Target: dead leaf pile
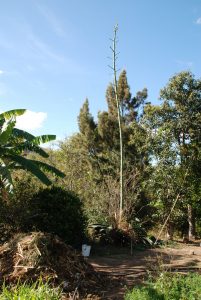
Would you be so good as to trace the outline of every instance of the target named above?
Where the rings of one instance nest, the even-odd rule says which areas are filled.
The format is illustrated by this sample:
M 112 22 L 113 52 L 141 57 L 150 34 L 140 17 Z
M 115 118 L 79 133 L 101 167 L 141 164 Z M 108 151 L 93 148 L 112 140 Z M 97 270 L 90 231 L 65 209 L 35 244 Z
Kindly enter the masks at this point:
M 40 278 L 45 281 L 48 281 L 53 284 L 62 284 L 65 291 L 70 292 L 75 291 L 76 289 L 84 293 L 88 293 L 97 289 L 100 290 L 104 285 L 104 279 L 95 271 L 91 265 L 87 263 L 80 253 L 76 251 L 70 246 L 66 245 L 63 241 L 56 236 L 40 232 L 33 232 L 29 234 L 18 234 L 11 240 L 0 248 L 0 264 L 1 276 L 0 280 L 9 283 L 16 283 L 19 279 L 21 282 L 28 281 L 35 281 Z

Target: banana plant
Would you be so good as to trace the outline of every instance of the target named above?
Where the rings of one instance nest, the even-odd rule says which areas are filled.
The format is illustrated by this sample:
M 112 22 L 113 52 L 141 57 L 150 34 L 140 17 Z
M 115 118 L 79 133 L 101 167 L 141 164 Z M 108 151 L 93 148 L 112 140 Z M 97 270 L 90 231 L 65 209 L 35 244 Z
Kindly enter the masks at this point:
M 24 109 L 15 109 L 0 114 L 0 190 L 5 189 L 11 194 L 13 190 L 12 171 L 16 169 L 22 169 L 27 171 L 31 173 L 39 179 L 43 183 L 46 185 L 51 185 L 51 180 L 47 177 L 46 172 L 50 172 L 60 177 L 65 177 L 65 174 L 60 171 L 54 167 L 46 163 L 40 161 L 27 158 L 24 154 L 28 152 L 33 152 L 38 154 L 42 157 L 47 158 L 49 154 L 39 146 L 42 144 L 52 141 L 56 139 L 56 135 L 47 135 L 35 136 L 23 130 L 15 128 L 16 122 L 16 118 L 24 114 L 26 110 Z

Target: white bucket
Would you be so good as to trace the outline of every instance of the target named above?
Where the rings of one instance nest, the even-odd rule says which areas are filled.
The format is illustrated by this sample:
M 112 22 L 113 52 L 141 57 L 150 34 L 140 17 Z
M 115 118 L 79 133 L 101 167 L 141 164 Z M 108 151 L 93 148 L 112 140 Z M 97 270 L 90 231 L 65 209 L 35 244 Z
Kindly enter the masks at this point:
M 82 247 L 82 255 L 85 257 L 89 257 L 90 253 L 91 247 L 90 245 L 83 244 Z

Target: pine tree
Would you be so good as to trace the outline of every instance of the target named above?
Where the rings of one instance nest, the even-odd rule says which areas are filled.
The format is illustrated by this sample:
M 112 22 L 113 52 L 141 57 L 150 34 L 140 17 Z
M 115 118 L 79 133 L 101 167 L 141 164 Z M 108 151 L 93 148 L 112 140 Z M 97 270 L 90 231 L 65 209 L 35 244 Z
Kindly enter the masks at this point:
M 109 118 L 117 119 L 117 111 L 115 99 L 115 92 L 114 87 L 112 83 L 110 83 L 107 88 L 106 91 L 106 99 L 108 107 L 108 115 L 111 117 Z
M 120 74 L 118 79 L 117 86 L 118 96 L 120 103 L 120 109 L 122 120 L 122 124 L 124 124 L 128 125 L 134 121 L 135 120 L 138 122 L 143 114 L 144 108 L 145 103 L 148 95 L 146 87 L 142 90 L 137 92 L 135 96 L 132 97 L 132 95 L 130 91 L 130 87 L 128 83 L 127 74 L 126 70 L 123 70 Z M 107 88 L 106 91 L 106 99 L 108 106 L 108 115 L 109 117 L 117 120 L 118 116 L 117 115 L 117 108 L 115 100 L 115 92 L 113 84 L 110 83 Z
M 86 99 L 81 109 L 80 108 L 80 113 L 78 117 L 78 122 L 80 133 L 84 135 L 87 139 L 88 140 L 94 136 L 94 131 L 96 127 L 96 125 L 94 121 L 93 117 L 90 112 L 89 109 L 89 103 L 88 99 Z
M 118 81 L 118 97 L 120 102 L 121 112 L 121 116 L 124 117 L 124 116 L 129 109 L 130 105 L 131 97 L 130 88 L 128 84 L 126 70 L 123 70 L 120 74 Z

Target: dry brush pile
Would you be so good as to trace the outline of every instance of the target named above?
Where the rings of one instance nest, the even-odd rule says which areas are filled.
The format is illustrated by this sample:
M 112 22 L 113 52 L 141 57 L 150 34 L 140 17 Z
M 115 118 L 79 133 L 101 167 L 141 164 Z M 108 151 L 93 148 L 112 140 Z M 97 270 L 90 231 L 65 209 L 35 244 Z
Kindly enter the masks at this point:
M 61 239 L 51 234 L 47 234 L 40 232 L 33 232 L 29 234 L 18 234 L 11 240 L 0 248 L 1 282 L 5 281 L 8 284 L 14 284 L 20 280 L 20 282 L 34 282 L 40 278 L 45 282 L 47 281 L 54 286 L 61 285 L 67 293 L 77 290 L 82 294 L 94 293 L 97 294 L 96 290 L 102 290 L 106 283 L 100 275 L 94 271 L 92 266 L 86 262 L 82 256 L 70 246 L 66 245 Z

